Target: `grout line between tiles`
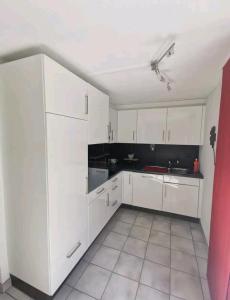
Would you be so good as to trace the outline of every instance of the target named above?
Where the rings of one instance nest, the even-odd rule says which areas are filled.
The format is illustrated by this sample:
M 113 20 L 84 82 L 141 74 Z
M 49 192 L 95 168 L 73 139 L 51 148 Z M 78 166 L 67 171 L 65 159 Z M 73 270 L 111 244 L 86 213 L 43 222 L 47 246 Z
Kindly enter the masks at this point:
M 5 294 L 6 294 L 11 298 L 15 300 L 19 300 L 13 296 L 6 291 Z M 3 293 L 3 295 L 4 295 L 4 294 Z M 27 295 L 26 294 L 26 296 L 27 296 Z

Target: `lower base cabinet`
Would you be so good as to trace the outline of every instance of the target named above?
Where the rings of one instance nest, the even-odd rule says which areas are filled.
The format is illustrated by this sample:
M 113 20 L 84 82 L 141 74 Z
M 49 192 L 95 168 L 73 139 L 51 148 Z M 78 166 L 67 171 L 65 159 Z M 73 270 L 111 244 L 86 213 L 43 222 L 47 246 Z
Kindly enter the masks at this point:
M 108 210 L 109 220 L 112 216 L 120 206 L 122 201 L 122 183 L 121 176 L 119 175 L 117 176 L 111 180 L 111 185 L 108 192 L 108 198 L 109 196 L 108 203 Z
M 122 200 L 122 185 L 121 174 L 119 174 L 104 184 L 95 191 L 89 194 L 89 243 L 91 244 L 100 232 L 116 211 L 120 207 Z
M 200 217 L 201 197 L 201 190 L 202 183 L 200 179 L 188 177 L 183 177 L 168 175 L 160 175 L 123 171 L 123 192 L 122 196 L 123 198 L 122 203 L 155 210 L 156 210 L 198 218 Z
M 123 172 L 122 181 L 122 202 L 125 204 L 132 205 L 133 203 L 133 179 L 132 172 L 125 171 Z
M 163 211 L 197 218 L 198 217 L 199 197 L 199 187 L 197 186 L 184 185 L 180 184 L 170 183 L 164 183 L 163 204 Z
M 162 200 L 163 180 L 163 176 L 161 175 L 150 174 L 140 173 L 133 173 L 133 205 L 145 208 L 153 209 L 158 210 L 162 210 Z
M 89 243 L 92 243 L 103 227 L 107 221 L 107 203 L 108 195 L 106 190 L 102 186 L 102 188 L 98 190 L 98 196 L 94 199 L 92 201 L 89 205 Z

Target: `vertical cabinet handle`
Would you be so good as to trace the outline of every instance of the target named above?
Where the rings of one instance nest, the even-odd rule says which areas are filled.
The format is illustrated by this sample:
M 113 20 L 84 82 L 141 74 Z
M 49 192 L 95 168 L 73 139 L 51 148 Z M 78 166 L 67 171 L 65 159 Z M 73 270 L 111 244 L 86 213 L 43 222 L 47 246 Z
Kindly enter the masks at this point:
M 133 131 L 133 142 L 135 139 L 135 131 Z
M 168 197 L 167 196 L 167 186 L 165 184 L 164 189 L 164 198 Z
M 165 137 L 165 130 L 163 130 L 162 135 L 162 140 L 164 143 Z
M 110 121 L 109 124 L 109 141 L 112 141 L 112 126 Z
M 70 251 L 66 256 L 67 258 L 71 258 L 73 255 L 81 245 L 81 244 L 80 240 L 75 247 L 71 250 Z
M 129 186 L 131 183 L 131 174 L 129 174 Z
M 108 141 L 110 141 L 110 124 L 108 124 L 107 127 Z
M 107 194 L 107 198 L 106 205 L 109 206 L 110 204 L 110 197 L 108 192 Z
M 85 95 L 85 114 L 88 114 L 88 95 Z
M 113 133 L 114 131 L 112 129 L 112 142 L 114 140 L 113 135 L 114 137 Z
M 171 135 L 171 131 L 169 129 L 168 131 L 168 141 L 170 141 Z

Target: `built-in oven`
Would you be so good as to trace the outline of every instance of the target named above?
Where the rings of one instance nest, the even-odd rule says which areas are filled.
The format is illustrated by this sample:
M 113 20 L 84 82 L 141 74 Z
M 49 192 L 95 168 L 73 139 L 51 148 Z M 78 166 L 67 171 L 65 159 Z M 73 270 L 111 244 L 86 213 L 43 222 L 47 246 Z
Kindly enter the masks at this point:
M 88 192 L 90 192 L 108 180 L 109 176 L 109 172 L 108 168 L 101 168 L 89 167 L 88 172 Z

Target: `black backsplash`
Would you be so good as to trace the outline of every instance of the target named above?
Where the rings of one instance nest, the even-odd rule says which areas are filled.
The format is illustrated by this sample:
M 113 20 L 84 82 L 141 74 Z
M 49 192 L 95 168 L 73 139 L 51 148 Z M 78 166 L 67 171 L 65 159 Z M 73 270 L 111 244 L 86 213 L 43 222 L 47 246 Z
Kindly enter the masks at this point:
M 150 144 L 130 144 L 120 143 L 118 144 L 107 144 L 89 145 L 89 158 L 91 157 L 109 153 L 111 158 L 117 158 L 121 160 L 129 155 L 128 154 L 134 153 L 136 158 L 138 158 L 141 162 L 145 163 L 149 163 L 162 166 L 168 166 L 168 160 L 173 161 L 179 160 L 180 162 L 179 167 L 189 168 L 192 169 L 193 167 L 193 163 L 195 158 L 199 158 L 199 146 L 169 145 L 156 145 L 153 152 Z

